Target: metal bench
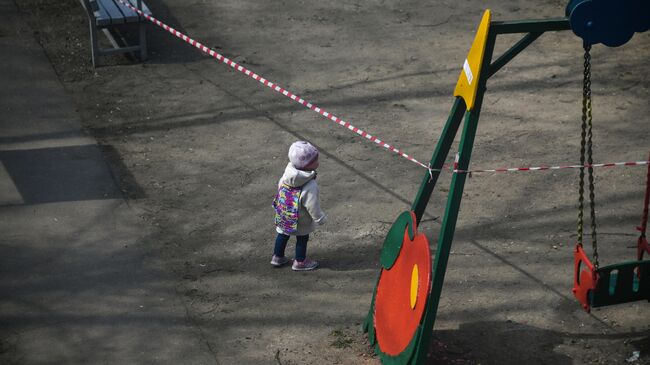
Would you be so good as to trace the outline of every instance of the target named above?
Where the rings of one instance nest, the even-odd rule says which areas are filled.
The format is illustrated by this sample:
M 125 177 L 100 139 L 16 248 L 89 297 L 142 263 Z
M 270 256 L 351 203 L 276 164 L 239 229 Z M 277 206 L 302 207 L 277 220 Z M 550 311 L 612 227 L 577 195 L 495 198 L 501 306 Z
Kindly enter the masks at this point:
M 80 0 L 87 13 L 89 19 L 91 38 L 92 60 L 94 68 L 98 65 L 100 55 L 137 52 L 139 51 L 141 60 L 145 60 L 147 55 L 146 46 L 146 19 L 134 11 L 117 0 Z M 138 25 L 139 33 L 139 44 L 134 46 L 126 46 L 124 41 L 121 46 L 115 34 L 118 30 L 129 25 Z M 114 48 L 100 48 L 97 34 L 100 30 L 105 33 Z M 151 14 L 150 10 L 142 0 L 124 0 L 132 5 L 146 14 Z

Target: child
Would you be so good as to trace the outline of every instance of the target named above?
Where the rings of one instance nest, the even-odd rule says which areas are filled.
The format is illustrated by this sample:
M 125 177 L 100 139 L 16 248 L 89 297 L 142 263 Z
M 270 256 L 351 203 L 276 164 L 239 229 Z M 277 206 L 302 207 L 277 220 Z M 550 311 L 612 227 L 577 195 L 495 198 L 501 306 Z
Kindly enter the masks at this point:
M 278 192 L 273 203 L 276 212 L 275 217 L 277 235 L 271 265 L 281 267 L 289 261 L 285 256 L 285 249 L 290 236 L 296 236 L 297 240 L 294 259 L 292 267 L 293 271 L 305 271 L 312 270 L 318 267 L 318 261 L 306 259 L 306 252 L 309 235 L 316 229 L 316 225 L 325 224 L 326 216 L 320 207 L 318 187 L 316 181 L 316 170 L 319 166 L 319 153 L 316 147 L 305 141 L 298 141 L 291 144 L 288 155 L 289 162 L 278 184 Z

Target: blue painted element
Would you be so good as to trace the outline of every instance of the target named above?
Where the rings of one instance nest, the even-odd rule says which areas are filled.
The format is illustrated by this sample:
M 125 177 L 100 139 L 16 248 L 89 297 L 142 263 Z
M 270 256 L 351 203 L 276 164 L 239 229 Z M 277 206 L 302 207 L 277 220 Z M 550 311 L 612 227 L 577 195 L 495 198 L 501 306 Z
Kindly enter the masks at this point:
M 631 39 L 635 32 L 644 32 L 650 30 L 650 0 L 570 0 L 565 13 L 569 18 L 572 30 L 587 43 L 591 45 L 601 43 L 607 46 L 616 47 L 625 44 Z

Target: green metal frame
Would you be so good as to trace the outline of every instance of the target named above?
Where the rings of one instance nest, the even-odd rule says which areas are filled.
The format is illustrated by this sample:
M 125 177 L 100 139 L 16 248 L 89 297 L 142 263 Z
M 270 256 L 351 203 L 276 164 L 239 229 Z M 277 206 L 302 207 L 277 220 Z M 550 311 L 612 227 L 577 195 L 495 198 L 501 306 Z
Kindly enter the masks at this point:
M 500 22 L 494 21 L 490 24 L 482 67 L 478 80 L 479 84 L 474 106 L 471 111 L 466 111 L 465 101 L 460 96 L 456 98 L 430 162 L 432 169 L 441 169 L 449 153 L 452 144 L 464 117 L 463 129 L 460 141 L 458 166 L 458 170 L 468 170 L 470 160 L 483 100 L 488 79 L 545 32 L 570 30 L 569 19 L 559 19 Z M 435 259 L 432 269 L 432 285 L 422 325 L 422 331 L 417 346 L 415 356 L 411 359 L 411 364 L 424 364 L 431 341 L 445 274 L 454 235 L 467 174 L 454 174 L 452 177 L 441 229 L 439 235 Z M 425 175 L 412 206 L 419 224 L 421 220 L 437 181 L 440 172 L 433 171 Z M 492 63 L 492 57 L 498 34 L 527 33 L 524 37 Z

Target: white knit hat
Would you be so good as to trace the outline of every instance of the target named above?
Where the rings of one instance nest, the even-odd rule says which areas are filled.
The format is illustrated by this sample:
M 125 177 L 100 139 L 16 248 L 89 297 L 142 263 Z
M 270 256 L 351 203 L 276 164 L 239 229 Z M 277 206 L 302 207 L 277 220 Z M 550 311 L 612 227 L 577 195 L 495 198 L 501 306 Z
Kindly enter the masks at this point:
M 308 166 L 313 162 L 318 159 L 319 153 L 318 149 L 314 146 L 308 142 L 304 141 L 296 141 L 290 146 L 288 154 L 289 159 L 295 168 L 299 169 L 303 169 Z

